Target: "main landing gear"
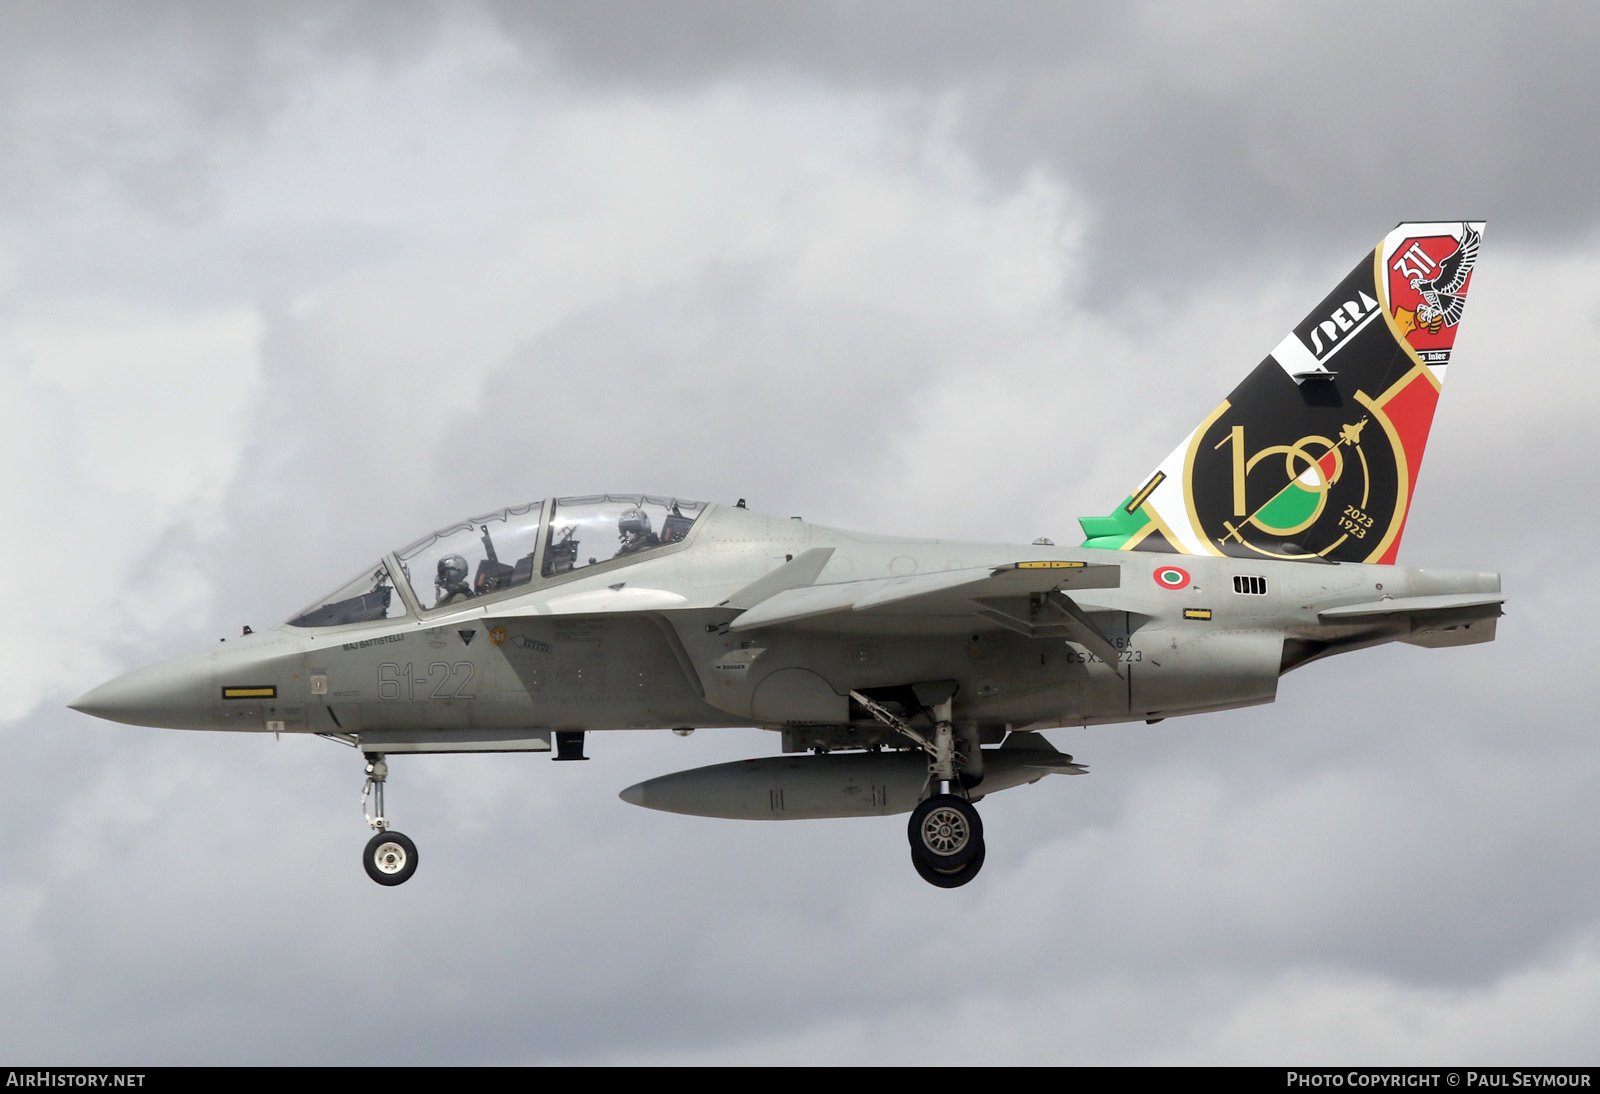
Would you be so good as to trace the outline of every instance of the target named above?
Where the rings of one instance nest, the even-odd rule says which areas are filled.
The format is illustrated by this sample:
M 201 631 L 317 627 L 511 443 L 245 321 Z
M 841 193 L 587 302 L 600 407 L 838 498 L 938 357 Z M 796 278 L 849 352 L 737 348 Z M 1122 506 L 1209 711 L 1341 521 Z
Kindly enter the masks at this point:
M 363 814 L 376 833 L 368 842 L 363 853 L 363 864 L 369 877 L 380 885 L 395 886 L 404 883 L 414 874 L 419 859 L 415 844 L 403 834 L 389 830 L 384 813 L 384 785 L 388 774 L 384 753 L 365 752 L 367 778 L 362 795 Z M 369 794 L 373 800 L 376 815 L 367 813 L 366 808 Z
M 913 810 L 907 827 L 913 866 L 924 880 L 940 888 L 957 888 L 971 881 L 980 871 L 986 855 L 981 818 L 973 804 L 964 796 L 963 783 L 974 786 L 981 777 L 981 752 L 975 730 L 963 735 L 964 756 L 957 751 L 951 716 L 953 688 L 930 708 L 935 731 L 931 740 L 892 712 L 856 691 L 850 695 L 877 719 L 918 744 L 929 756 L 929 787 L 936 791 Z
M 956 888 L 969 882 L 981 869 L 985 856 L 982 822 L 974 806 L 964 799 L 948 793 L 940 793 L 926 799 L 913 810 L 908 826 L 912 862 L 919 875 L 926 881 L 941 888 Z

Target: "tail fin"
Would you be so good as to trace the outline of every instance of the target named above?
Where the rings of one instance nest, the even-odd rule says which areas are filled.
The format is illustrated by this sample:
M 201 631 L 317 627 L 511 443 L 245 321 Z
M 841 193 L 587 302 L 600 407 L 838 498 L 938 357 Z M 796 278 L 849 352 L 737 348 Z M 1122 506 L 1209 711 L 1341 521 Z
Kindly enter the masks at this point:
M 1390 563 L 1396 555 L 1441 386 L 1466 301 L 1481 240 L 1482 222 L 1400 224 L 1336 287 L 1175 450 L 1142 485 L 1108 516 L 1079 518 L 1089 547 L 1199 554 Z

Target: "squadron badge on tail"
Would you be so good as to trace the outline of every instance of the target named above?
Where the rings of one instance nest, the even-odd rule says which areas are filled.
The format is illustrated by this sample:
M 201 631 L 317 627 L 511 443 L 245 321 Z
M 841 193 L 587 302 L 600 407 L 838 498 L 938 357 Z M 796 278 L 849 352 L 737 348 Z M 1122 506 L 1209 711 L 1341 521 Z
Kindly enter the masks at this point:
M 1081 518 L 1087 546 L 1178 553 L 1382 563 L 1394 561 L 1440 390 L 1464 308 L 1481 242 L 1481 222 L 1402 223 L 1342 280 L 1110 516 Z

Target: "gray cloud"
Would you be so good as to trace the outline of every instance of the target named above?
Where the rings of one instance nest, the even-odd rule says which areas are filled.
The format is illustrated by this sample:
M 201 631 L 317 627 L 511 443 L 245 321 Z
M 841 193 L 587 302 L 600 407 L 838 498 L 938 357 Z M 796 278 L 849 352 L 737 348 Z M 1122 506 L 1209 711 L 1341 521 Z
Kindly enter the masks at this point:
M 1495 8 L 1146 5 L 1082 15 L 1053 5 L 334 5 L 8 6 L 0 27 L 0 382 L 6 395 L 13 682 L 0 731 L 0 1052 L 13 1059 L 147 1063 L 982 1062 L 1583 1061 L 1600 1011 L 1600 891 L 1592 875 L 1596 769 L 1585 696 L 1594 594 L 1583 573 L 1594 475 L 1581 452 L 1596 401 L 1586 354 L 1600 324 L 1588 141 L 1594 18 L 1552 6 L 1514 17 Z M 1492 646 L 1365 651 L 1290 674 L 1272 708 L 1051 734 L 1093 770 L 986 801 L 991 857 L 979 884 L 935 894 L 908 870 L 900 820 L 755 826 L 652 814 L 617 801 L 621 786 L 671 770 L 776 750 L 758 731 L 597 736 L 583 765 L 520 756 L 396 759 L 389 809 L 421 844 L 423 867 L 407 887 L 382 891 L 358 871 L 360 757 L 320 741 L 171 733 L 91 722 L 60 705 L 112 672 L 270 622 L 427 527 L 550 491 L 673 490 L 875 531 L 1026 541 L 1109 507 L 1395 219 L 1461 211 L 1492 220 L 1401 560 L 1503 571 L 1512 603 Z M 931 1051 L 925 1023 L 934 1003 L 953 1027 Z
M 956 130 L 998 185 L 1012 185 L 1030 170 L 1044 169 L 1088 196 L 1095 214 L 1091 241 L 1103 306 L 1140 291 L 1178 292 L 1198 274 L 1255 264 L 1269 249 L 1314 256 L 1331 240 L 1365 236 L 1414 202 L 1496 221 L 1515 236 L 1552 241 L 1595 227 L 1591 195 L 1600 167 L 1592 142 L 1572 139 L 1586 126 L 1594 98 L 1587 63 L 1597 31 L 1587 13 L 1559 4 L 1512 11 L 1496 5 L 1355 4 L 1304 12 L 1254 2 L 1207 7 L 1159 3 L 1087 12 L 1054 4 L 827 4 L 773 13 L 714 3 L 651 9 L 620 5 L 498 5 L 495 13 L 514 34 L 574 72 L 604 85 L 660 92 L 736 79 L 787 78 L 917 95 L 925 105 L 924 125 L 943 117 L 936 104 L 954 109 Z

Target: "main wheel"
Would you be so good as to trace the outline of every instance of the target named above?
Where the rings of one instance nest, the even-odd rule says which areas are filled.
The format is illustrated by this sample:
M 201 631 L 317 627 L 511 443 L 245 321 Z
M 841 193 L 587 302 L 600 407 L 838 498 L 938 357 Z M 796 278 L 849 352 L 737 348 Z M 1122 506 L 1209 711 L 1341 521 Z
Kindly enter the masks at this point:
M 975 808 L 967 801 L 954 795 L 944 794 L 931 797 L 913 809 L 908 826 L 908 836 L 913 854 L 932 869 L 946 871 L 963 867 L 975 857 L 982 843 L 982 823 Z
M 367 844 L 362 858 L 365 868 L 370 878 L 381 885 L 394 886 L 404 883 L 415 873 L 418 861 L 418 854 L 414 843 L 405 835 L 392 831 L 379 831 Z
M 974 856 L 966 866 L 947 870 L 936 869 L 924 863 L 913 850 L 911 857 L 913 864 L 918 873 L 924 880 L 937 887 L 944 888 L 955 888 L 965 885 L 977 875 L 985 861 L 986 851 L 984 842 L 980 839 L 977 844 L 977 850 Z

